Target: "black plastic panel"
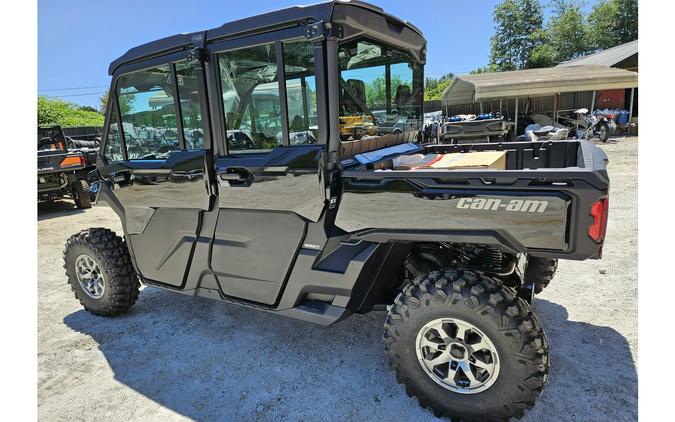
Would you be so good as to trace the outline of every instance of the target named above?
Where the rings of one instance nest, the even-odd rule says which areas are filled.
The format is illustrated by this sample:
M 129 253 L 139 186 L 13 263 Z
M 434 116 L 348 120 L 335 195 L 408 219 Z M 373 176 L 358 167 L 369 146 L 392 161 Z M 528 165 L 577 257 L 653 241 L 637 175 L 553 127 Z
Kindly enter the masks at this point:
M 212 250 L 211 266 L 217 277 L 225 295 L 263 304 L 273 304 L 276 300 L 305 234 L 306 223 L 294 213 L 286 212 L 233 210 L 235 209 L 220 209 Z
M 155 211 L 142 234 L 133 234 L 129 236 L 132 244 L 138 268 L 144 278 L 176 286 L 182 285 L 192 247 L 197 235 L 199 220 L 199 210 L 160 208 Z

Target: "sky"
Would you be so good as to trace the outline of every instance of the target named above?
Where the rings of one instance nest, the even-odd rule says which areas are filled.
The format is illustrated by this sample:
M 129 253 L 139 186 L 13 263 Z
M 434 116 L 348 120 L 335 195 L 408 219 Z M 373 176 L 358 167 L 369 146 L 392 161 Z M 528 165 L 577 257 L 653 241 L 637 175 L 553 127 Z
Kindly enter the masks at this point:
M 107 72 L 109 63 L 134 46 L 177 33 L 211 29 L 230 21 L 290 6 L 316 3 L 312 0 L 247 0 L 241 1 L 217 0 L 118 0 L 114 2 L 83 0 L 38 0 L 38 90 L 40 95 L 58 96 L 67 101 L 99 108 L 99 98 L 109 86 L 110 78 Z M 438 77 L 449 72 L 461 74 L 488 63 L 490 39 L 494 32 L 491 12 L 499 0 L 370 0 L 387 12 L 412 23 L 422 30 L 428 43 L 425 76 Z

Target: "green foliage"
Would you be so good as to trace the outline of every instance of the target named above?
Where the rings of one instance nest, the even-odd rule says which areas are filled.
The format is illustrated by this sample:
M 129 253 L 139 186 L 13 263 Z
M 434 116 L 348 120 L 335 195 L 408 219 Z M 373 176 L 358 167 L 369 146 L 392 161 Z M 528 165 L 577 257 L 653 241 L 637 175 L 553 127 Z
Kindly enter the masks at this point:
M 474 69 L 469 72 L 471 74 L 477 74 L 494 72 L 498 71 L 498 69 L 495 64 L 482 67 L 478 67 Z
M 367 106 L 371 110 L 380 110 L 385 108 L 386 104 L 386 83 L 384 77 L 377 77 L 369 83 L 365 85 Z M 391 78 L 391 97 L 393 99 L 399 85 L 410 85 L 407 83 L 403 82 L 399 76 L 393 75 Z
M 632 41 L 638 38 L 638 0 L 602 0 L 595 5 L 588 17 L 587 22 L 590 45 L 594 49 L 603 50 L 621 44 Z
M 616 18 L 615 35 L 617 38 L 615 46 L 616 45 L 632 41 L 638 39 L 638 0 L 614 0 L 616 7 Z
M 587 19 L 588 25 L 589 40 L 591 44 L 592 48 L 601 50 L 609 48 L 615 45 L 616 22 L 616 1 L 612 0 L 601 0 L 592 10 Z
M 554 0 L 554 13 L 547 25 L 546 32 L 545 43 L 548 43 L 557 54 L 556 61 L 559 62 L 573 59 L 586 54 L 591 51 L 588 34 L 580 4 L 577 0 Z
M 39 96 L 38 99 L 38 125 L 60 125 L 64 127 L 83 126 L 103 126 L 104 122 L 104 116 L 91 107 L 81 106 L 61 100 Z
M 501 71 L 521 69 L 530 67 L 529 62 L 532 50 L 538 45 L 538 39 L 534 36 L 542 29 L 543 21 L 543 9 L 537 0 L 505 0 L 496 6 L 493 13 L 493 17 L 495 24 L 496 33 L 491 39 L 490 65 L 494 68 Z
M 530 68 L 536 68 L 553 67 L 559 63 L 558 57 L 558 53 L 555 48 L 550 44 L 546 43 L 542 43 L 533 49 L 530 59 Z
M 600 0 L 586 17 L 583 12 L 581 0 L 552 0 L 547 6 L 552 7 L 552 15 L 544 25 L 542 8 L 538 0 L 504 0 L 495 7 L 493 15 L 496 33 L 491 40 L 490 68 L 499 71 L 553 66 L 562 61 L 573 59 L 592 52 L 605 49 L 637 39 L 638 35 L 638 0 Z
M 448 73 L 437 79 L 431 77 L 427 77 L 425 81 L 425 90 L 424 99 L 425 101 L 434 100 L 438 100 L 442 99 L 443 93 L 450 84 L 454 78 L 454 73 Z
M 127 94 L 127 95 L 118 96 L 121 114 L 128 114 L 133 112 L 133 103 L 136 97 Z M 104 94 L 100 98 L 100 109 L 103 114 L 106 111 L 109 97 L 109 90 L 106 90 Z

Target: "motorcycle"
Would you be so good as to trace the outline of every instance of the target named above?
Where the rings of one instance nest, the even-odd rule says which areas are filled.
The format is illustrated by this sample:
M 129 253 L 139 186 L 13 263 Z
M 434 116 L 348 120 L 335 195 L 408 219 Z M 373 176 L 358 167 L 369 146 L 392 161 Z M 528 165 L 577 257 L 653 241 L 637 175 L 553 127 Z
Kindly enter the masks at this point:
M 589 114 L 588 108 L 582 108 L 575 111 L 577 118 L 577 134 L 580 134 L 580 126 L 585 141 L 597 136 L 600 141 L 605 142 L 609 139 L 610 131 L 612 126 L 616 126 L 613 121 L 602 115 Z

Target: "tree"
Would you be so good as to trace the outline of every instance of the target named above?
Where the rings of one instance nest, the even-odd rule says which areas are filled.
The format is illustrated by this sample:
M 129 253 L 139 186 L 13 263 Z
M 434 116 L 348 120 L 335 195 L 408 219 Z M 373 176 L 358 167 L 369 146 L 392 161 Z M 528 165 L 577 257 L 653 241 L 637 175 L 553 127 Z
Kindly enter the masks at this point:
M 581 4 L 576 0 L 553 0 L 554 13 L 547 25 L 546 31 L 547 37 L 547 43 L 551 45 L 557 55 L 556 61 L 559 62 L 573 59 L 588 53 L 592 50 L 589 44 L 589 38 L 584 16 L 581 9 Z
M 92 111 L 87 107 L 82 107 L 75 104 L 66 102 L 62 100 L 39 96 L 38 99 L 38 125 L 60 125 L 64 127 L 83 126 L 103 126 L 104 122 L 104 118 L 102 114 L 96 111 Z
M 450 84 L 454 78 L 454 73 L 448 73 L 443 75 L 438 79 L 429 77 L 426 78 L 425 85 L 425 92 L 424 96 L 425 101 L 434 100 L 438 100 L 442 99 L 443 93 Z
M 118 96 L 118 98 L 120 109 L 121 114 L 130 114 L 134 108 L 135 94 L 125 94 Z M 109 97 L 109 90 L 106 90 L 100 98 L 100 108 L 102 113 L 106 113 L 108 103 Z
M 522 69 L 530 67 L 529 59 L 532 51 L 538 45 L 538 41 L 534 35 L 543 27 L 543 11 L 538 0 L 505 0 L 496 6 L 493 13 L 493 17 L 495 24 L 495 34 L 491 39 L 490 65 L 500 71 Z
M 638 39 L 638 0 L 614 0 L 616 7 L 616 19 L 615 34 L 616 38 L 615 45 L 626 43 Z
M 493 65 L 489 65 L 482 67 L 478 67 L 474 69 L 469 72 L 471 74 L 479 74 L 484 73 L 495 72 L 499 70 Z
M 602 0 L 594 6 L 588 17 L 588 26 L 589 42 L 593 50 L 603 50 L 616 45 L 617 19 L 616 1 L 612 0 Z
M 603 0 L 594 6 L 588 17 L 588 31 L 590 35 L 590 40 L 592 48 L 598 50 L 606 49 L 621 44 L 638 39 L 638 4 L 637 0 Z
M 531 53 L 530 60 L 530 68 L 538 68 L 553 67 L 559 63 L 558 54 L 554 46 L 548 43 L 542 43 L 534 48 Z
M 490 68 L 499 71 L 553 66 L 562 61 L 573 59 L 598 50 L 602 50 L 637 39 L 638 35 L 638 0 L 600 0 L 586 17 L 583 12 L 580 0 L 553 0 L 549 3 L 553 13 L 544 26 L 541 6 L 537 0 L 505 0 L 495 7 L 493 15 L 496 33 L 491 39 Z

